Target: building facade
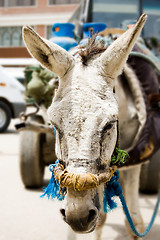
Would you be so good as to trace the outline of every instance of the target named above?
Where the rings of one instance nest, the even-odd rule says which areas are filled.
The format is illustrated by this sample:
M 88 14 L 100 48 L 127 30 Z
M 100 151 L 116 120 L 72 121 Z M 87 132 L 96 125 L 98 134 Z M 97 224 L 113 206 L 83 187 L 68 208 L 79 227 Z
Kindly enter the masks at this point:
M 158 40 L 160 43 L 160 0 L 111 0 L 84 0 L 80 10 L 76 12 L 77 9 L 81 0 L 0 0 L 0 58 L 28 58 L 30 56 L 24 45 L 22 37 L 22 27 L 25 25 L 30 25 L 42 36 L 48 39 L 51 38 L 51 27 L 56 22 L 68 22 L 71 17 L 74 24 L 82 22 L 82 25 L 85 21 L 92 22 L 103 22 L 107 24 L 107 27 L 122 27 L 126 20 L 136 20 L 142 12 L 147 13 L 148 19 L 142 32 L 144 37 Z
M 78 6 L 80 0 L 0 0 L 0 58 L 26 58 L 30 57 L 30 56 L 24 45 L 22 37 L 22 27 L 25 25 L 30 25 L 42 36 L 49 39 L 51 36 L 51 28 L 54 22 L 68 22 L 71 17 Z

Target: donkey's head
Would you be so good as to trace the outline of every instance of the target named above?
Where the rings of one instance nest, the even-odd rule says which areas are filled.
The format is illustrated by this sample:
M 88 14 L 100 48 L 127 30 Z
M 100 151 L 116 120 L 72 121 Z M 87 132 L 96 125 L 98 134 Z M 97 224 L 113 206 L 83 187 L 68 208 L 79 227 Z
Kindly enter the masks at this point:
M 85 49 L 77 49 L 72 55 L 60 47 L 42 38 L 29 27 L 24 27 L 24 40 L 31 54 L 45 67 L 59 76 L 59 87 L 48 111 L 49 117 L 56 130 L 56 153 L 58 158 L 64 166 L 67 172 L 66 178 L 63 184 L 67 189 L 64 208 L 60 209 L 64 219 L 75 231 L 86 232 L 92 231 L 95 227 L 99 216 L 101 206 L 104 187 L 104 183 L 109 178 L 108 174 L 112 172 L 109 168 L 111 157 L 115 147 L 117 139 L 118 106 L 114 91 L 114 81 L 121 72 L 129 54 L 143 26 L 146 19 L 146 15 L 142 15 L 135 26 L 127 31 L 121 36 L 106 50 L 102 51 L 90 41 L 90 45 Z

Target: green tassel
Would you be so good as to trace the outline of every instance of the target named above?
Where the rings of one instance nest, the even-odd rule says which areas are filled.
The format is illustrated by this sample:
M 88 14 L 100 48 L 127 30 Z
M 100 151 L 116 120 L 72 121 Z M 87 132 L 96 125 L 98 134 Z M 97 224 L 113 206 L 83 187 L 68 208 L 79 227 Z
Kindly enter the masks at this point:
M 113 154 L 111 158 L 111 165 L 115 165 L 120 166 L 124 165 L 126 161 L 129 156 L 129 154 L 127 152 L 116 147 L 114 150 Z

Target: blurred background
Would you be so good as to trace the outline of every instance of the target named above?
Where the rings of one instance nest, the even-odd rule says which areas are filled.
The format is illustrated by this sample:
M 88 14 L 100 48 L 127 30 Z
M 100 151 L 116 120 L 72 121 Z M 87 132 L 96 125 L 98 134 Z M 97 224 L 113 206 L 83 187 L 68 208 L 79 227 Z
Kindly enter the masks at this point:
M 122 1 L 114 0 L 113 1 L 107 0 L 30 0 L 0 0 L 0 65 L 7 67 L 9 72 L 21 81 L 24 79 L 23 67 L 34 63 L 25 47 L 22 37 L 22 28 L 25 24 L 31 26 L 42 36 L 49 39 L 53 36 L 52 28 L 54 23 L 63 23 L 70 22 L 75 25 L 74 34 L 82 39 L 83 33 L 82 27 L 85 22 L 96 22 L 105 23 L 108 28 L 121 28 L 126 29 L 128 24 L 133 24 L 142 12 L 144 12 L 148 15 L 148 19 L 143 30 L 142 35 L 152 49 L 159 55 L 160 29 L 160 0 L 120 0 Z
M 22 28 L 26 25 L 30 26 L 43 37 L 64 47 L 67 51 L 78 44 L 81 40 L 87 38 L 91 29 L 96 30 L 98 33 L 106 28 L 113 28 L 125 30 L 135 23 L 140 14 L 144 12 L 149 16 L 141 35 L 145 43 L 146 48 L 155 56 L 158 64 L 160 60 L 160 0 L 75 0 L 0 0 L 0 240 L 44 240 L 60 239 L 67 240 L 68 232 L 67 226 L 62 220 L 59 211 L 61 203 L 45 199 L 41 199 L 40 196 L 44 190 L 42 188 L 48 184 L 51 175 L 48 169 L 49 164 L 55 162 L 56 158 L 54 150 L 54 136 L 53 132 L 49 126 L 46 111 L 51 102 L 54 92 L 58 85 L 58 79 L 56 75 L 49 72 L 39 65 L 37 61 L 30 56 L 24 44 L 22 36 Z M 158 152 L 153 158 L 155 159 L 154 164 L 144 166 L 141 176 L 140 197 L 140 205 L 145 224 L 149 223 L 156 201 L 159 184 L 160 161 Z M 117 239 L 122 240 L 128 239 L 124 232 L 124 214 L 118 201 L 118 209 L 109 215 L 104 228 L 102 239 L 105 240 Z M 158 214 L 153 229 L 145 239 L 149 239 L 159 240 L 160 226 L 160 214 Z M 93 239 L 93 234 L 87 235 L 78 235 L 78 239 Z M 71 240 L 75 239 L 69 235 Z

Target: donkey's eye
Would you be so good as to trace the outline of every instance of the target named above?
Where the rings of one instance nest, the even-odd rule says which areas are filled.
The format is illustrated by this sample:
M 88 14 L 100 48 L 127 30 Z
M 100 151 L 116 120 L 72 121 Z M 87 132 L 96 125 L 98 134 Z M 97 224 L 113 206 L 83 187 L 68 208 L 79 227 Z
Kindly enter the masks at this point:
M 103 138 L 105 133 L 108 131 L 106 130 L 110 130 L 112 128 L 113 124 L 111 123 L 107 123 L 104 127 L 101 132 L 101 138 Z
M 103 133 L 104 132 L 112 128 L 113 124 L 109 123 L 105 125 L 103 129 Z

